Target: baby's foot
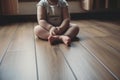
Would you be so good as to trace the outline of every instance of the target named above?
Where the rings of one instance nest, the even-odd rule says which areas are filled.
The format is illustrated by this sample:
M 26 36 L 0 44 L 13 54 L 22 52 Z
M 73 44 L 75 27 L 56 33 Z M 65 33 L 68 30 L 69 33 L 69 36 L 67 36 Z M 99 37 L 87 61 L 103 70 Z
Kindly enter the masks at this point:
M 59 37 L 58 36 L 54 36 L 50 35 L 48 38 L 48 42 L 49 41 L 51 45 L 55 44 L 55 42 L 59 40 Z
M 60 38 L 63 42 L 65 45 L 70 46 L 71 42 L 71 41 L 70 37 L 66 36 L 62 35 L 64 36 L 60 36 Z

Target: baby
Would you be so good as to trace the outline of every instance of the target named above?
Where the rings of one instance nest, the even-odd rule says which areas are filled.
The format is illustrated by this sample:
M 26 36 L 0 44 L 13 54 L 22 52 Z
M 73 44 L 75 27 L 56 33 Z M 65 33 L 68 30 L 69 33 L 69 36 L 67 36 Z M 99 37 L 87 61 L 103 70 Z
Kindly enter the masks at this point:
M 49 44 L 53 44 L 57 41 L 62 41 L 65 45 L 69 45 L 71 44 L 71 40 L 74 38 L 75 38 L 79 31 L 79 29 L 78 25 L 74 24 L 71 24 L 70 21 L 70 17 L 68 9 L 68 4 L 66 0 L 40 0 L 38 4 L 37 5 L 37 16 L 38 24 L 39 25 L 35 26 L 34 31 L 36 35 L 37 36 L 42 39 L 48 40 L 51 43 Z

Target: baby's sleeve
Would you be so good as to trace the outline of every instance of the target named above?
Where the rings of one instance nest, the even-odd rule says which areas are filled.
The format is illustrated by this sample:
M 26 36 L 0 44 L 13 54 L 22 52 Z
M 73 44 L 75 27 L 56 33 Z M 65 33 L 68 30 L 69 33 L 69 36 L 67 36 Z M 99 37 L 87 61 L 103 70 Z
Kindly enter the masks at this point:
M 62 7 L 68 7 L 69 6 L 67 1 L 66 0 L 62 0 Z
M 40 0 L 37 4 L 37 6 L 40 6 L 45 7 L 44 2 L 44 0 Z

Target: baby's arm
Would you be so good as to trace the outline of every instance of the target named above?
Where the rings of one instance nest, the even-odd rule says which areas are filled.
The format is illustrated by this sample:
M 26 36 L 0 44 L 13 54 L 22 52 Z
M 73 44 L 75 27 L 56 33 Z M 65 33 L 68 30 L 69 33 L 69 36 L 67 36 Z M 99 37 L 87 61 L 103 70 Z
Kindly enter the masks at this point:
M 39 25 L 45 29 L 46 30 L 48 31 L 54 26 L 50 24 L 46 21 L 46 10 L 43 8 L 45 7 L 39 6 L 37 8 L 37 18 Z
M 63 12 L 62 10 L 63 14 L 63 21 L 59 27 L 58 27 L 60 31 L 59 32 L 60 34 L 64 32 L 65 30 L 69 28 L 70 24 L 70 17 L 68 9 L 68 7 L 63 7 Z

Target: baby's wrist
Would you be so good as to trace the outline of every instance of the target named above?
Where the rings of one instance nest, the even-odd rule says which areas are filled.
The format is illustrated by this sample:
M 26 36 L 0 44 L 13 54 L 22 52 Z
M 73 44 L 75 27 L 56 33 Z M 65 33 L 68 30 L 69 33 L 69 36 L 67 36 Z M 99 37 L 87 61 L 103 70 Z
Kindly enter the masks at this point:
M 50 25 L 49 30 L 49 31 L 55 26 Z
M 57 28 L 60 32 L 62 29 L 61 27 L 57 27 Z

